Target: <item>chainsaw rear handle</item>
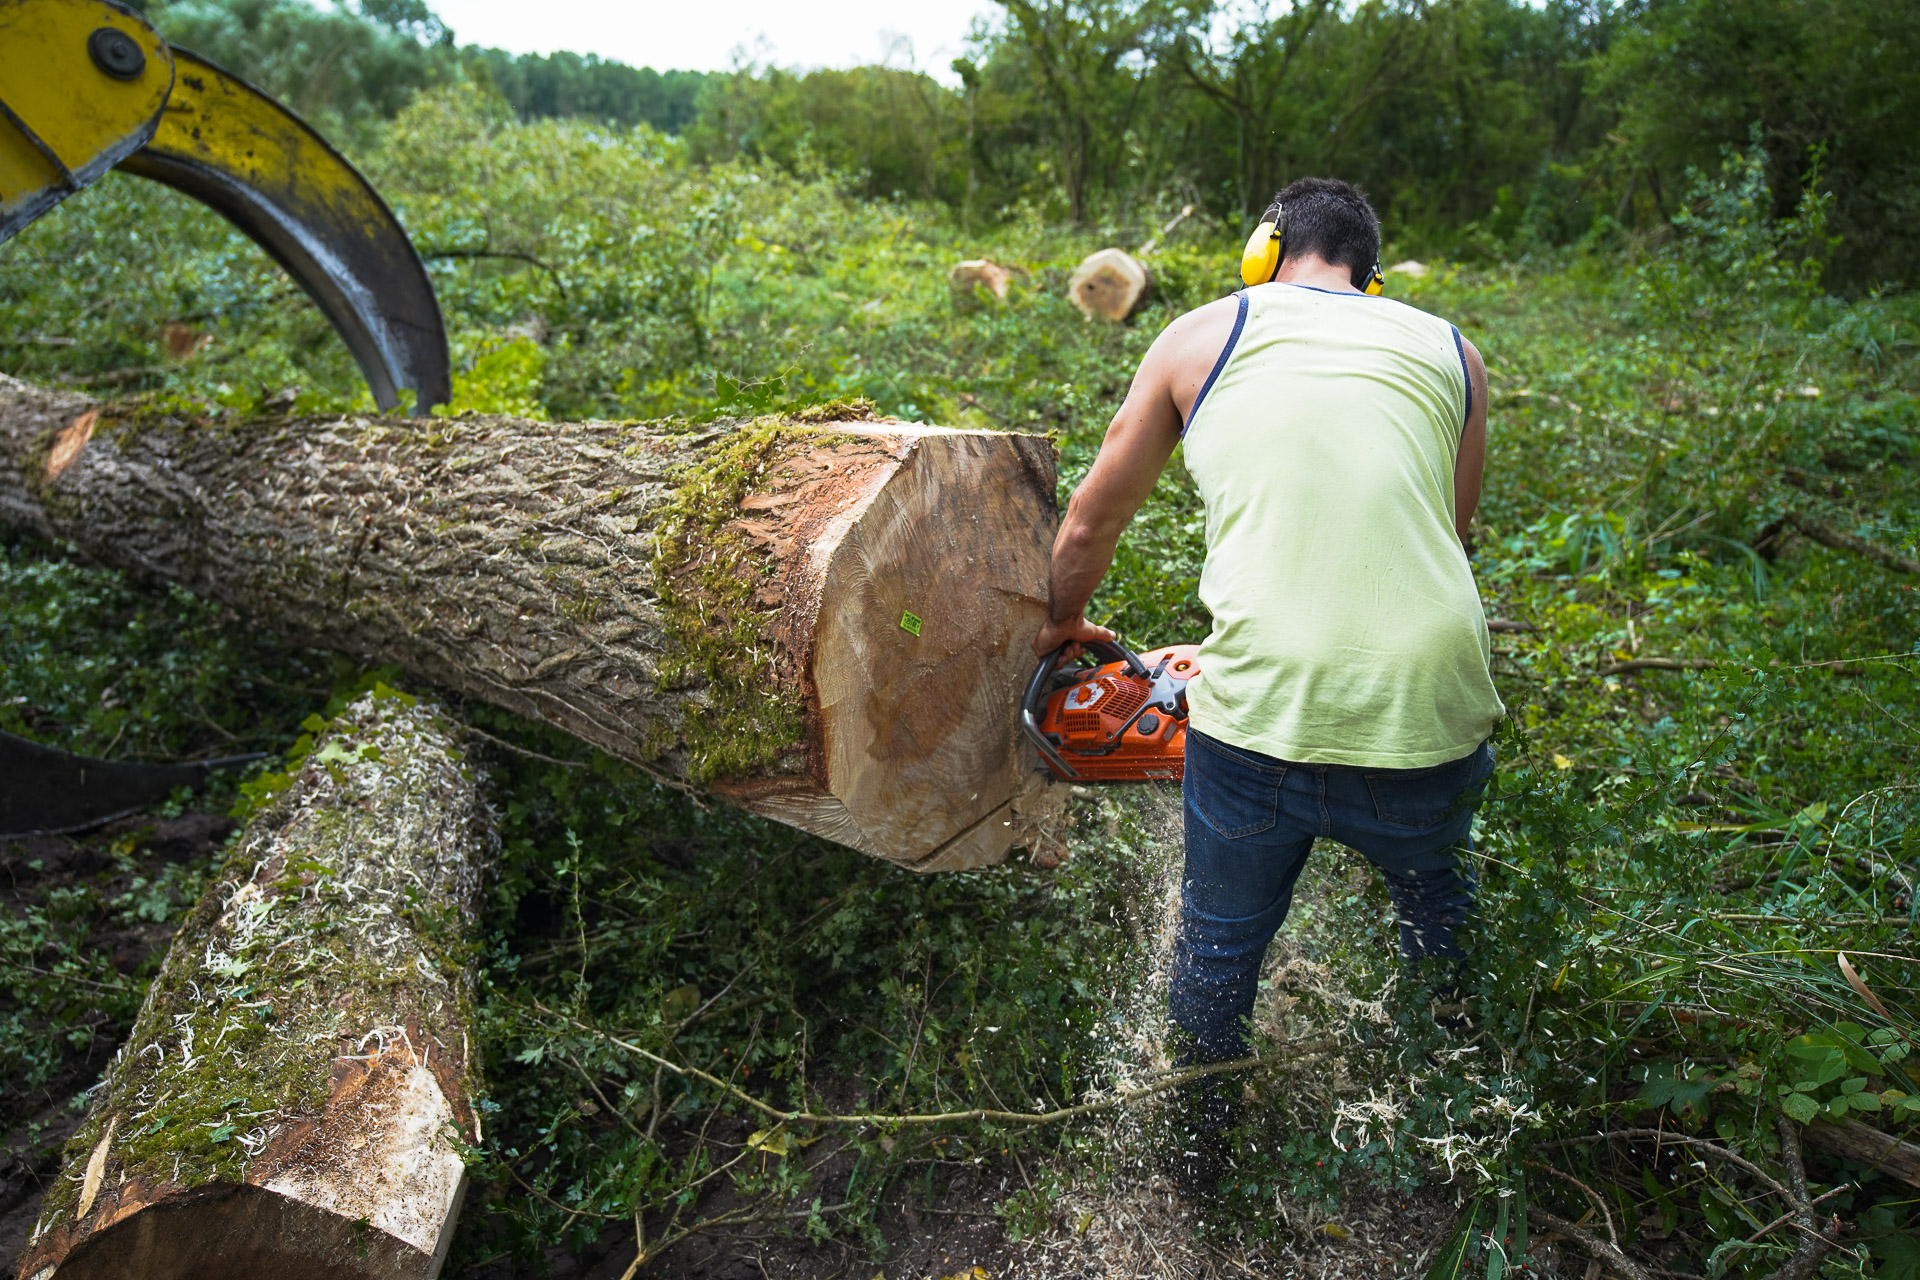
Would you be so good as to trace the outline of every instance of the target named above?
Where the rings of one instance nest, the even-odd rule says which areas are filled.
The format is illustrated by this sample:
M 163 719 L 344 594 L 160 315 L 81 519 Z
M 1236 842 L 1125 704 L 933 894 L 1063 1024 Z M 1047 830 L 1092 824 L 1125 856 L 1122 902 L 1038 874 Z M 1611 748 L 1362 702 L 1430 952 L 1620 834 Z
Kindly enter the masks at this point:
M 1030 681 L 1021 708 L 1021 726 L 1024 733 L 1040 754 L 1063 776 L 1076 780 L 1081 778 L 1080 773 L 1065 762 L 1040 727 L 1039 716 L 1051 691 L 1052 679 L 1072 642 L 1068 642 L 1041 658 Z M 1104 662 L 1124 662 L 1132 675 L 1150 680 L 1151 674 L 1138 656 L 1117 642 L 1096 639 L 1079 642 L 1085 651 L 1091 653 Z

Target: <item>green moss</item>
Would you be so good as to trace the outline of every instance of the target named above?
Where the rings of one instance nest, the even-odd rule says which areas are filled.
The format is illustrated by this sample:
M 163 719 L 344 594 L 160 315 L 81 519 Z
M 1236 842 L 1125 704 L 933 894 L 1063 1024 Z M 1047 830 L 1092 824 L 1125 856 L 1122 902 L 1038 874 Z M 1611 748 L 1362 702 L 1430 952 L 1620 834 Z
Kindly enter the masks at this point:
M 872 401 L 865 398 L 853 398 L 828 402 L 801 409 L 792 415 L 792 421 L 800 424 L 811 425 L 873 420 L 877 418 L 876 407 Z
M 871 406 L 864 401 L 818 407 L 794 418 L 770 417 L 747 423 L 674 477 L 677 486 L 659 514 L 654 573 L 671 656 L 660 666 L 657 679 L 662 689 L 701 684 L 705 695 L 689 705 L 680 730 L 690 752 L 689 779 L 697 784 L 759 771 L 800 741 L 804 726 L 794 699 L 783 694 L 767 629 L 768 613 L 753 606 L 758 579 L 769 569 L 764 559 L 731 524 L 740 518 L 740 501 L 779 456 L 781 442 L 801 436 L 824 445 L 851 438 L 814 425 L 871 416 Z

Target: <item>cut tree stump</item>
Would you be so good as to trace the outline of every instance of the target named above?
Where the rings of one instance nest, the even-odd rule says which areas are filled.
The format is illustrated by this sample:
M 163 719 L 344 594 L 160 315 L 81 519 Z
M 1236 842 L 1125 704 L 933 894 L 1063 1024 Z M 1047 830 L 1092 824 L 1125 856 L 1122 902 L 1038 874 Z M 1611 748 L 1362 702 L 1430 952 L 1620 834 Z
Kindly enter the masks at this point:
M 1136 310 L 1147 294 L 1150 278 L 1146 267 L 1135 257 L 1118 248 L 1109 248 L 1098 251 L 1084 259 L 1070 278 L 1068 288 L 1071 299 L 1087 318 L 1117 323 L 1124 320 Z
M 490 818 L 449 721 L 426 703 L 386 690 L 362 699 L 331 727 L 244 830 L 218 879 L 182 924 L 128 1038 L 97 1089 L 17 1273 L 24 1280 L 259 1280 L 429 1280 L 439 1272 L 465 1190 L 464 1162 L 454 1142 L 480 1142 L 469 1036 L 473 985 L 468 965 L 480 880 L 494 840 Z
M 948 279 L 952 303 L 958 311 L 978 309 L 989 296 L 994 302 L 1004 302 L 1007 298 L 1011 272 L 1006 268 L 987 259 L 960 261 L 949 270 Z
M 253 417 L 162 402 L 101 403 L 0 377 L 0 523 L 72 542 L 91 557 L 216 598 L 290 638 L 387 664 L 566 731 L 667 781 L 704 787 L 747 809 L 921 871 L 998 862 L 1016 844 L 1045 855 L 1066 799 L 1036 776 L 1015 722 L 1046 600 L 1049 547 L 1056 521 L 1053 447 L 1039 436 L 949 430 L 874 418 L 863 405 L 745 424 L 549 423 L 489 416 L 430 419 Z

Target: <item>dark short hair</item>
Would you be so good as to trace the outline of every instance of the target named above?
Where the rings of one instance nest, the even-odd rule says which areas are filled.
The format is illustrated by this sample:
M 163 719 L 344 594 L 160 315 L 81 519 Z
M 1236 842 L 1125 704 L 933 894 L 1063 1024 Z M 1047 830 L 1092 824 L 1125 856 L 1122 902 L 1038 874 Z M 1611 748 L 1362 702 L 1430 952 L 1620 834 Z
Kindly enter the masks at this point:
M 1280 206 L 1286 211 L 1285 252 L 1287 260 L 1313 253 L 1336 265 L 1345 266 L 1358 273 L 1377 263 L 1380 249 L 1380 231 L 1378 218 L 1363 192 L 1356 186 L 1343 180 L 1327 178 L 1301 178 L 1284 187 L 1269 206 L 1265 219 L 1271 220 Z

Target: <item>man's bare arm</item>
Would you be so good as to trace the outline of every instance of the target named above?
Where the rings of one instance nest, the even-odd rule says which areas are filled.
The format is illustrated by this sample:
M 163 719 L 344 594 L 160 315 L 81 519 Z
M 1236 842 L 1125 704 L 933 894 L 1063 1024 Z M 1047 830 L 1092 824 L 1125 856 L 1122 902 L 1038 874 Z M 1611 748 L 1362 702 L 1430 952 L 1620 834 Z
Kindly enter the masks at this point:
M 1113 632 L 1086 622 L 1083 611 L 1111 563 L 1120 536 L 1154 486 L 1179 441 L 1183 419 L 1180 399 L 1191 405 L 1195 389 L 1183 385 L 1190 380 L 1188 350 L 1196 336 L 1194 322 L 1206 308 L 1171 323 L 1143 359 L 1124 402 L 1114 416 L 1093 465 L 1071 497 L 1052 551 L 1049 616 L 1032 645 L 1041 656 L 1066 643 L 1113 638 Z
M 1455 519 L 1456 532 L 1463 546 L 1467 546 L 1472 521 L 1481 495 L 1487 444 L 1488 396 L 1486 371 L 1480 354 L 1472 343 L 1462 338 L 1462 348 L 1467 368 L 1472 405 L 1462 432 L 1454 473 Z

